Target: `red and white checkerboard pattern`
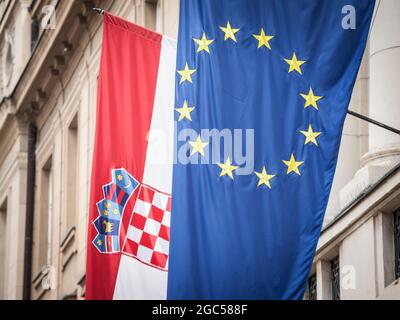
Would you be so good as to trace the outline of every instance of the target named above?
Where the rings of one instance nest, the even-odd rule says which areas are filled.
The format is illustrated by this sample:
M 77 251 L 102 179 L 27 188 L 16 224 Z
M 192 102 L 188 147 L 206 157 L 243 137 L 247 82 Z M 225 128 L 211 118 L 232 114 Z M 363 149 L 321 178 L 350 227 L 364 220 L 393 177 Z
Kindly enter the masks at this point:
M 137 199 L 135 205 L 131 221 L 128 229 L 126 241 L 123 249 L 123 253 L 136 258 L 140 261 L 146 264 L 163 270 L 167 270 L 168 262 L 170 234 L 170 223 L 171 201 L 171 196 L 167 194 L 157 191 L 148 186 L 142 185 Z

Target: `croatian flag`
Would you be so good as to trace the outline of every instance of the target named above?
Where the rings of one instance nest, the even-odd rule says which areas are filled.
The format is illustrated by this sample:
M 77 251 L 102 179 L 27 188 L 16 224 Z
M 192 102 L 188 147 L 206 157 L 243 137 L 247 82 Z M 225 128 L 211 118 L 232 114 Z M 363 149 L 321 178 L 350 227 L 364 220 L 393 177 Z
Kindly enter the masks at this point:
M 173 148 L 174 87 L 176 52 L 176 41 L 106 13 L 104 19 L 103 42 L 99 75 L 97 115 L 91 186 L 89 226 L 88 231 L 86 299 L 165 299 L 167 292 L 167 278 L 169 254 Z

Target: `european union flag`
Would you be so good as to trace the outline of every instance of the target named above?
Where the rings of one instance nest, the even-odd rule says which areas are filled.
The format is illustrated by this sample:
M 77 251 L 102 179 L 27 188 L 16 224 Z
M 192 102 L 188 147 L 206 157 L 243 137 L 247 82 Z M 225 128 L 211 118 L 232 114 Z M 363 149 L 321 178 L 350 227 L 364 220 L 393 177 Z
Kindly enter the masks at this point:
M 342 129 L 353 87 L 366 44 L 374 3 L 368 0 L 275 0 L 181 0 L 176 82 L 176 111 L 178 148 L 186 150 L 191 161 L 183 163 L 180 152 L 174 166 L 170 258 L 169 262 L 168 299 L 302 299 L 318 240 L 335 170 Z

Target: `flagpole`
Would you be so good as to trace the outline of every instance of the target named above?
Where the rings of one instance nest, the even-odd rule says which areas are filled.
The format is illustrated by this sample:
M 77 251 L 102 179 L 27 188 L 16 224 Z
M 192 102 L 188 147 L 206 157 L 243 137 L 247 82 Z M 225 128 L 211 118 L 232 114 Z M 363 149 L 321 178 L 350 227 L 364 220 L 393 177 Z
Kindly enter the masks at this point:
M 392 132 L 396 134 L 400 135 L 400 130 L 397 129 L 382 123 L 376 120 L 372 119 L 368 117 L 358 113 L 350 110 L 348 110 L 347 113 L 357 118 L 365 121 L 375 125 Z M 95 7 L 91 9 L 102 16 L 106 10 L 99 8 Z
M 360 119 L 368 122 L 375 125 L 392 132 L 396 134 L 400 135 L 400 130 L 397 129 L 380 122 L 358 113 L 350 110 L 347 111 L 348 114 Z

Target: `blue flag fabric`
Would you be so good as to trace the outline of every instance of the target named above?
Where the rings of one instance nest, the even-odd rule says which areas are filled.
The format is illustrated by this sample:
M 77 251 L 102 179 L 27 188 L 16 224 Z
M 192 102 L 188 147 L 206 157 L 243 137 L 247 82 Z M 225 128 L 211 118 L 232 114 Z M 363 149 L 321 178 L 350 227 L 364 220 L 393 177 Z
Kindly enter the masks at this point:
M 302 299 L 318 240 L 335 170 L 343 125 L 352 91 L 366 43 L 375 2 L 366 0 L 337 0 L 333 1 L 305 0 L 181 0 L 176 85 L 177 149 L 186 148 L 192 162 L 187 164 L 179 160 L 174 166 L 168 289 L 168 299 Z M 242 129 L 242 142 L 232 141 L 233 149 L 203 133 L 208 129 L 226 130 Z M 245 129 L 254 134 L 253 150 L 246 165 L 237 154 L 252 149 Z M 198 137 L 189 134 L 185 141 L 181 140 L 184 129 L 198 133 Z M 216 151 L 221 151 L 221 158 L 214 161 L 210 160 Z M 255 168 L 248 168 L 252 156 Z

